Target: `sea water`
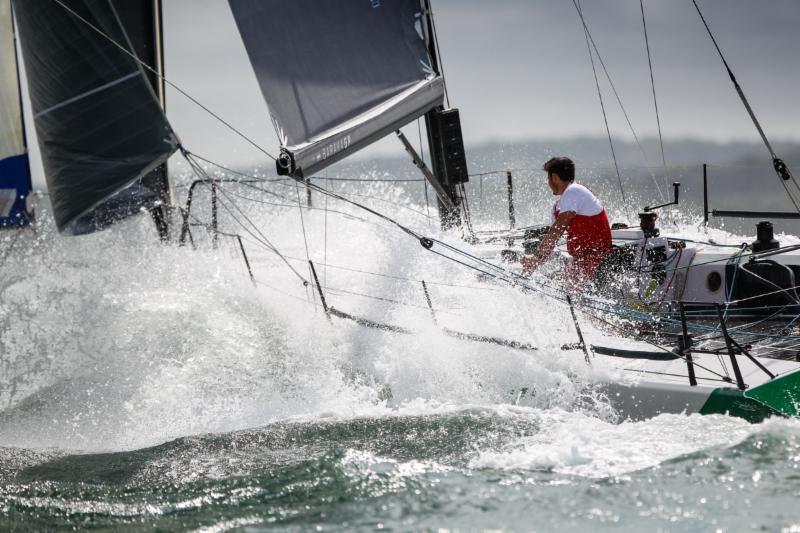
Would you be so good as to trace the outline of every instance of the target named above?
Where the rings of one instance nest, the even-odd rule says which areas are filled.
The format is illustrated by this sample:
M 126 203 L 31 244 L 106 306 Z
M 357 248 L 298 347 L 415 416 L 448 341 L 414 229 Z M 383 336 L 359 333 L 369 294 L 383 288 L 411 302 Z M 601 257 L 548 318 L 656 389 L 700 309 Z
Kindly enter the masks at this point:
M 728 416 L 664 415 L 640 422 L 623 421 L 593 387 L 604 368 L 588 368 L 579 352 L 559 349 L 577 338 L 567 308 L 543 296 L 524 294 L 428 251 L 393 224 L 335 200 L 314 195 L 312 209 L 292 207 L 299 194 L 291 184 L 268 185 L 284 199 L 240 186 L 227 186 L 220 194 L 220 223 L 224 230 L 241 234 L 254 276 L 252 282 L 236 240 L 222 235 L 216 242 L 200 225 L 191 227 L 196 247 L 158 244 L 146 215 L 94 235 L 69 239 L 56 235 L 45 213 L 38 233 L 0 234 L 4 253 L 0 281 L 0 530 L 49 530 L 87 528 L 114 530 L 386 530 L 681 531 L 800 530 L 800 422 L 774 419 L 755 426 Z M 400 187 L 372 184 L 344 190 L 416 231 L 470 251 L 457 234 L 441 234 L 425 206 Z M 307 260 L 312 259 L 328 306 L 402 331 L 371 329 L 336 317 L 328 322 Z M 537 352 L 466 341 L 443 335 L 442 328 L 534 344 Z M 692 223 L 673 221 L 687 236 L 724 239 L 724 232 L 705 234 Z M 199 192 L 195 220 L 209 221 L 208 197 Z M 589 317 L 579 316 L 589 340 L 600 331 Z M 422 285 L 424 279 L 435 311 L 432 318 Z

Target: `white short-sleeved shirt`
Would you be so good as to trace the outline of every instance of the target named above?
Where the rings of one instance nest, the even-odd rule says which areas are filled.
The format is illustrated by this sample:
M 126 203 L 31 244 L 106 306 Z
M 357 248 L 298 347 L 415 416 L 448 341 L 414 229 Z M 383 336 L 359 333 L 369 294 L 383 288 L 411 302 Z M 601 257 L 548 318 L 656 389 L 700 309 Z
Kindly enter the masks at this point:
M 555 211 L 561 213 L 573 211 L 578 215 L 585 216 L 594 216 L 600 213 L 603 209 L 602 205 L 599 200 L 589 189 L 582 185 L 574 183 L 571 183 L 556 202 L 551 215 L 551 223 L 555 223 Z

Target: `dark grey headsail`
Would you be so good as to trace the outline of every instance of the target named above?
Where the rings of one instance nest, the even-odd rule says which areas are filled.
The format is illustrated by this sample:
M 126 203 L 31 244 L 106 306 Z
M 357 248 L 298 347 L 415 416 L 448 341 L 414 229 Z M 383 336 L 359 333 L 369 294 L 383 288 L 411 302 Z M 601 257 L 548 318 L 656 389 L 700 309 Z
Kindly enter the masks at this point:
M 228 0 L 283 147 L 278 170 L 298 176 L 308 176 L 406 124 L 443 102 L 443 81 L 434 69 L 428 52 L 426 16 L 419 0 Z
M 15 8 L 36 129 L 55 218 L 59 231 L 72 234 L 89 233 L 156 204 L 160 194 L 142 183 L 142 178 L 165 162 L 177 148 L 177 141 L 152 87 L 140 65 L 131 57 L 90 26 L 94 27 L 130 51 L 132 44 L 123 27 L 119 12 L 111 0 L 53 0 L 43 1 L 13 0 Z M 152 1 L 135 0 L 144 9 L 152 9 Z

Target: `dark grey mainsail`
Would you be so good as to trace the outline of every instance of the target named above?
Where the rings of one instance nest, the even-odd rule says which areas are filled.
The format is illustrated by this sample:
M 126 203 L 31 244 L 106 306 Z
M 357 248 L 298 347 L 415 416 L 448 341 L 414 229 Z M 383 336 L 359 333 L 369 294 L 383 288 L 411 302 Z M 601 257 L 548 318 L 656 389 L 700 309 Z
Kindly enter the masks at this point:
M 87 233 L 104 227 L 115 221 L 155 205 L 159 200 L 159 193 L 141 183 L 141 178 L 164 163 L 177 148 L 177 141 L 152 87 L 139 64 L 110 40 L 130 49 L 131 43 L 123 28 L 119 14 L 111 0 L 50 0 L 46 1 L 14 0 L 36 130 L 56 222 L 60 231 L 72 234 Z M 144 9 L 153 7 L 150 1 L 136 0 Z
M 283 148 L 283 153 L 279 163 L 279 172 L 308 176 L 404 125 L 442 103 L 444 90 L 441 76 L 433 69 L 427 46 L 426 16 L 419 0 L 228 0 Z

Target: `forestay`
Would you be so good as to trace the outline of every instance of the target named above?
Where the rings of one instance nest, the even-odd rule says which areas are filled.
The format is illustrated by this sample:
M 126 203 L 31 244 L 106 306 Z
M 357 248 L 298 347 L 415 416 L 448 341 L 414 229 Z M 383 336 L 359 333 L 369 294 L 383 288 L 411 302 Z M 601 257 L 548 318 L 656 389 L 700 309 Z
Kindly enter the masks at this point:
M 427 16 L 420 0 L 228 0 L 283 148 L 278 163 L 280 173 L 307 176 L 364 147 L 443 103 L 443 79 L 435 70 L 428 51 Z
M 29 198 L 31 190 L 31 181 L 27 151 L 25 143 L 19 87 L 18 71 L 10 0 L 0 0 L 0 228 L 21 227 L 30 225 Z
M 143 69 L 136 60 L 118 46 L 131 50 L 131 42 L 123 27 L 120 14 L 111 0 L 78 0 L 28 1 L 14 0 L 37 135 L 56 222 L 60 231 L 72 234 L 89 233 L 159 202 L 159 192 L 142 184 L 141 178 L 165 162 L 177 148 L 177 141 Z M 153 9 L 150 2 L 140 1 L 141 9 Z

